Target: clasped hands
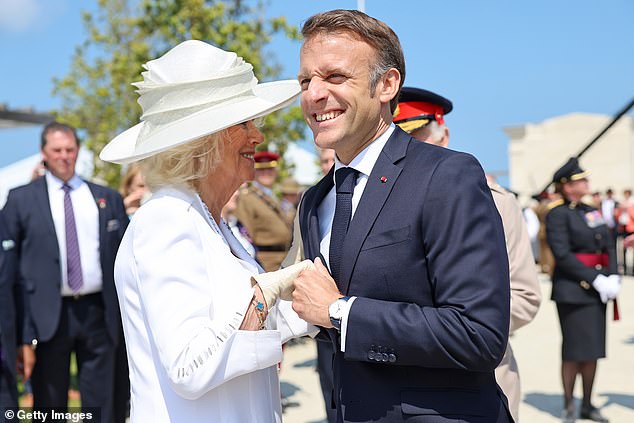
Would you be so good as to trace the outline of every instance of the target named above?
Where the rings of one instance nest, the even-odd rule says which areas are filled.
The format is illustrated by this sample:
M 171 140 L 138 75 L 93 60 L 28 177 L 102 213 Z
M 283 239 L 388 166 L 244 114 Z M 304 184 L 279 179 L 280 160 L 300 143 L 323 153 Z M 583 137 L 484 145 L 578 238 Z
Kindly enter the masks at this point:
M 605 303 L 616 298 L 619 292 L 620 288 L 620 276 L 615 274 L 607 276 L 599 274 L 594 280 L 592 284 L 596 291 L 598 292 L 602 302 Z
M 328 312 L 328 306 L 342 296 L 329 272 L 320 259 L 316 258 L 314 263 L 309 260 L 305 260 L 301 262 L 273 272 L 264 273 L 251 277 L 261 288 L 266 304 L 269 309 L 274 306 L 278 298 L 284 300 L 293 301 L 293 309 L 300 317 L 309 323 L 325 327 L 332 327 Z

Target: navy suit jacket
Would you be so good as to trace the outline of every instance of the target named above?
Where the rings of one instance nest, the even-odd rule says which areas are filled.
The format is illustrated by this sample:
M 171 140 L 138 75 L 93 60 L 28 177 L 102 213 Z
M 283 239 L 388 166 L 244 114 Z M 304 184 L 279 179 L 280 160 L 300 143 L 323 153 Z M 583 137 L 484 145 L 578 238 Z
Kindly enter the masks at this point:
M 397 127 L 375 164 L 348 230 L 342 253 L 341 280 L 336 281 L 342 294 L 357 297 L 350 310 L 344 354 L 335 344 L 334 375 L 338 421 L 396 421 L 417 416 L 413 421 L 438 422 L 450 417 L 472 422 L 512 421 L 507 411 L 505 398 L 495 382 L 494 370 L 504 354 L 509 328 L 510 291 L 508 263 L 502 224 L 479 164 L 472 156 L 418 142 Z M 305 255 L 311 259 L 320 256 L 317 207 L 333 186 L 332 171 L 304 195 L 300 209 L 300 225 Z M 329 329 L 329 336 L 337 343 L 336 331 Z
M 6 380 L 12 390 L 16 390 L 16 354 L 17 340 L 16 331 L 17 327 L 16 308 L 16 301 L 15 296 L 17 292 L 16 263 L 16 252 L 15 245 L 9 235 L 3 216 L 3 211 L 0 209 L 0 241 L 2 244 L 0 247 L 0 347 L 2 351 L 3 360 L 0 364 L 3 368 L 0 372 Z M 11 392 L 15 396 L 17 404 L 17 391 Z M 7 373 L 10 377 L 5 377 Z
M 24 297 L 25 315 L 23 321 L 22 343 L 30 343 L 32 339 L 46 341 L 52 338 L 57 330 L 62 306 L 60 256 L 57 238 L 50 208 L 46 178 L 42 177 L 26 185 L 13 189 L 9 192 L 5 208 L 5 218 L 12 237 L 16 243 L 19 265 L 20 288 Z M 109 188 L 87 182 L 98 206 L 99 226 L 100 259 L 103 278 L 102 294 L 104 305 L 105 320 L 108 332 L 114 343 L 118 342 L 121 325 L 120 315 L 113 274 L 114 262 L 120 242 L 129 221 L 120 194 Z

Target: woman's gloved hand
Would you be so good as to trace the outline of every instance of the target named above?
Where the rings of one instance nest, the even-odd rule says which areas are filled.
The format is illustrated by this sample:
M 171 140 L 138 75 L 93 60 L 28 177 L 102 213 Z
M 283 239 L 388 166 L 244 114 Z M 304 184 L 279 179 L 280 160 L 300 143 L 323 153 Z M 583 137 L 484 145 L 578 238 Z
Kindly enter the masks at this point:
M 614 275 L 606 276 L 598 274 L 592 284 L 595 289 L 599 294 L 602 302 L 606 303 L 610 300 L 616 298 L 620 288 L 620 279 L 618 275 Z
M 609 299 L 612 300 L 616 298 L 620 290 L 621 284 L 620 275 L 616 274 L 612 274 L 608 276 L 609 281 L 611 282 L 610 286 L 611 290 L 608 294 Z
M 308 269 L 315 269 L 314 262 L 308 260 L 303 261 L 276 271 L 259 274 L 252 277 L 253 284 L 257 283 L 260 287 L 264 296 L 268 309 L 274 306 L 278 299 L 291 301 L 294 288 L 293 282 L 302 271 Z

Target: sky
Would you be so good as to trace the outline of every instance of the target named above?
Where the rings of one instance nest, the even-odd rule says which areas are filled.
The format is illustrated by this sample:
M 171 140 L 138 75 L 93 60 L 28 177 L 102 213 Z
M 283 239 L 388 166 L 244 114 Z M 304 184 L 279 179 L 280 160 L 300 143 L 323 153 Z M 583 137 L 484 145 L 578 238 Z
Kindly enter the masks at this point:
M 520 1 L 496 0 L 447 0 L 440 2 L 417 0 L 364 0 L 365 12 L 391 26 L 400 38 L 406 58 L 406 85 L 429 89 L 451 99 L 455 109 L 445 118 L 451 132 L 450 148 L 471 153 L 479 159 L 485 170 L 498 175 L 501 183 L 506 182 L 508 139 L 502 128 L 543 121 L 555 116 L 578 112 L 614 115 L 634 97 L 634 1 L 628 0 L 544 0 Z M 97 0 L 0 0 L 0 49 L 2 60 L 0 68 L 0 102 L 11 108 L 30 108 L 44 112 L 60 105 L 60 99 L 52 96 L 53 78 L 64 76 L 68 71 L 74 49 L 87 37 L 81 22 L 81 10 L 96 11 Z M 337 8 L 354 9 L 359 6 L 357 0 L 268 0 L 267 16 L 285 16 L 290 23 L 299 26 L 314 13 Z M 40 127 L 23 129 L 0 129 L 0 167 L 37 153 Z M 269 50 L 283 66 L 282 78 L 296 78 L 300 43 L 276 37 Z M 301 146 L 312 148 L 308 141 Z M 596 135 L 588 133 L 588 141 Z

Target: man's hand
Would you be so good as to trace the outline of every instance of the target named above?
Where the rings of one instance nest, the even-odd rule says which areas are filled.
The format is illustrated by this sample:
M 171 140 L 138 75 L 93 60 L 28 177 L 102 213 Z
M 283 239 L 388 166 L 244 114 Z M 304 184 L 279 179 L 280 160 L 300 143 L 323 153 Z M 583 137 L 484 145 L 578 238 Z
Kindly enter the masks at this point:
M 269 310 L 274 306 L 279 298 L 288 301 L 292 300 L 292 294 L 294 287 L 293 282 L 302 271 L 306 269 L 314 269 L 314 264 L 309 260 L 305 260 L 301 262 L 276 271 L 258 274 L 252 277 L 252 280 L 256 282 L 260 287 L 264 296 L 265 302 Z
M 335 282 L 328 271 L 319 258 L 315 258 L 315 269 L 303 270 L 295 280 L 295 289 L 293 292 L 293 310 L 303 319 L 309 323 L 327 328 L 332 327 L 329 316 L 328 307 L 332 303 L 343 296 L 339 291 Z
M 624 238 L 623 242 L 623 246 L 626 248 L 630 248 L 634 247 L 634 234 L 633 234 Z
M 31 345 L 23 345 L 17 348 L 17 361 L 16 365 L 18 374 L 22 375 L 25 381 L 30 379 L 34 365 L 36 360 L 35 353 Z

